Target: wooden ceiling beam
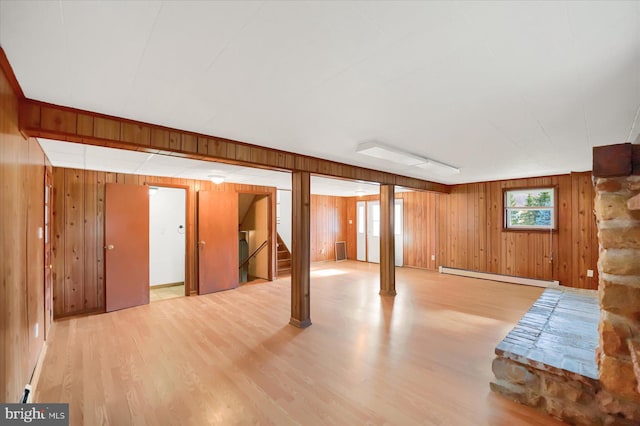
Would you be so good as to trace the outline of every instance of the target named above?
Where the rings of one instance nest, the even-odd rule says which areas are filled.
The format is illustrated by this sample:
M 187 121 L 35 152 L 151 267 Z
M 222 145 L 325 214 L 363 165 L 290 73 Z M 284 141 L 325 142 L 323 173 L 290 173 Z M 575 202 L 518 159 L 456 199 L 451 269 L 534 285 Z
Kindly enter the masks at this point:
M 449 193 L 452 188 L 448 185 L 394 174 L 280 150 L 273 149 L 218 137 L 199 134 L 165 127 L 27 99 L 20 100 L 19 121 L 20 131 L 30 136 L 114 148 L 132 150 L 267 169 L 283 171 L 299 171 L 341 179 L 360 180 L 395 185 L 417 190 Z

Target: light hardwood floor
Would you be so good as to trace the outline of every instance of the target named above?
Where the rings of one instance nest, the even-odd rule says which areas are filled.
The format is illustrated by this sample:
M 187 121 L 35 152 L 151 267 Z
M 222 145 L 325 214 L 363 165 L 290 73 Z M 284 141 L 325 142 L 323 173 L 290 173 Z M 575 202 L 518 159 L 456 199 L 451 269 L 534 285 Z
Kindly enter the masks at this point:
M 290 310 L 290 278 L 205 296 L 187 297 L 106 314 L 67 319 L 56 323 L 36 392 L 38 402 L 69 402 L 72 425 L 215 425 L 246 424 L 358 425 L 365 424 L 416 425 L 547 425 L 562 424 L 539 412 L 509 401 L 488 391 L 494 348 L 541 293 L 543 289 L 443 275 L 423 270 L 400 268 L 397 272 L 397 297 L 379 297 L 377 266 L 352 261 L 314 265 L 311 282 L 311 327 L 301 330 L 288 325 Z
M 165 300 L 171 299 L 179 297 L 184 297 L 185 293 L 184 284 L 180 285 L 176 285 L 167 287 L 150 287 L 150 302 Z

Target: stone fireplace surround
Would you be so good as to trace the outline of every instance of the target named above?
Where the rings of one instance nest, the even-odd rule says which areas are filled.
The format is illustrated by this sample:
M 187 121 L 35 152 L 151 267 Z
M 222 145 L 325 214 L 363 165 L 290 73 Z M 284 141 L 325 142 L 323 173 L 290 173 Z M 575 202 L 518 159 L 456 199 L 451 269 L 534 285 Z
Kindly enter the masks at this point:
M 584 425 L 640 425 L 640 146 L 627 143 L 593 148 L 593 180 L 596 190 L 594 209 L 598 225 L 599 253 L 599 287 L 597 292 L 565 288 L 547 289 L 517 325 L 497 347 L 493 368 L 496 379 L 491 385 L 491 389 L 519 402 L 534 407 L 571 424 Z

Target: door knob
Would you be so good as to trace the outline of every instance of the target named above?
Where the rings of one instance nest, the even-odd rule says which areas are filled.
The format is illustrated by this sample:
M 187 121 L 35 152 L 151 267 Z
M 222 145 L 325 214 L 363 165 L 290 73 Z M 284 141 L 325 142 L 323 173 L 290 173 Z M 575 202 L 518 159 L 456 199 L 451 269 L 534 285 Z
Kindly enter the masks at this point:
M 108 245 L 104 247 L 108 250 L 112 250 L 114 249 L 114 245 Z
M 50 269 L 54 268 L 53 267 L 52 264 L 49 264 L 48 267 Z
M 205 245 L 206 243 L 206 242 L 202 240 L 203 241 L 199 241 L 200 246 L 201 245 Z

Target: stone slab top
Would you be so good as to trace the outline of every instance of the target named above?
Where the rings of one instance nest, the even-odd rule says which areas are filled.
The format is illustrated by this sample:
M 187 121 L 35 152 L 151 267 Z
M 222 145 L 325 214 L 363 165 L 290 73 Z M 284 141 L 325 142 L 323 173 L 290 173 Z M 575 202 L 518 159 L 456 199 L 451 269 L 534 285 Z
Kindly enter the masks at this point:
M 547 288 L 518 323 L 498 345 L 495 350 L 496 354 L 539 369 L 557 372 L 563 371 L 598 380 L 598 371 L 596 363 L 596 351 L 598 344 L 598 324 L 600 312 L 597 291 L 559 287 L 561 288 Z

